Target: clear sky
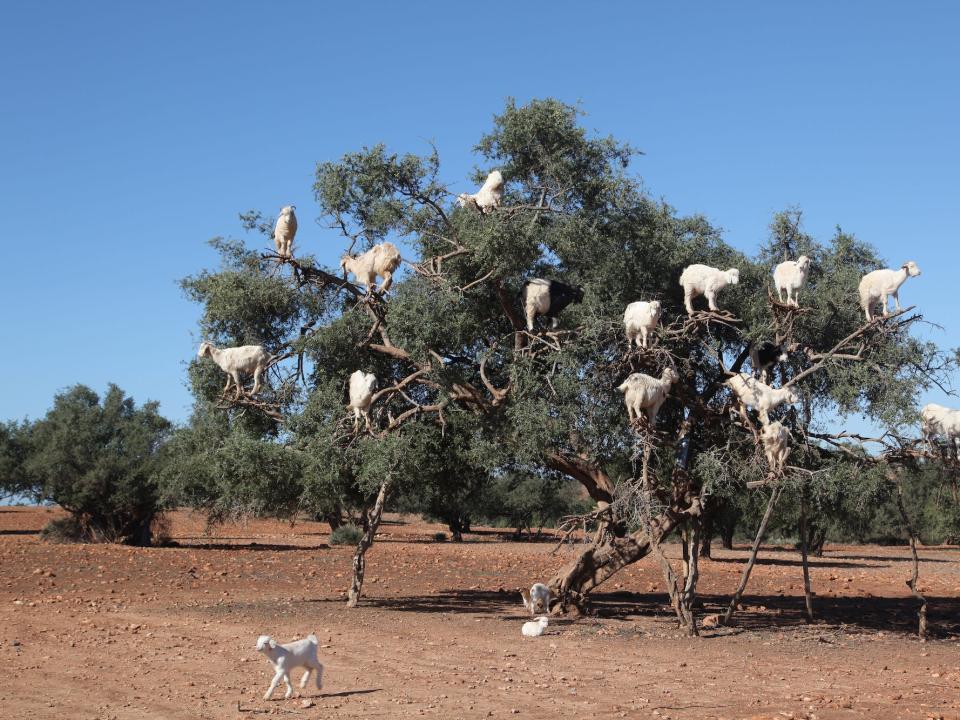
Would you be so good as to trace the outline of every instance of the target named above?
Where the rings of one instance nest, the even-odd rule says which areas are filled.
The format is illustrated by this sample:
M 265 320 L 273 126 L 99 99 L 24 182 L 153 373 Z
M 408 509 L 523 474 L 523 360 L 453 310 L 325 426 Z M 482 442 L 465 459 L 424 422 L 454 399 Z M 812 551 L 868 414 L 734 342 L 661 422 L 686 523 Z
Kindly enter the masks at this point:
M 0 267 L 1 419 L 42 416 L 56 391 L 79 381 L 101 390 L 112 380 L 139 400 L 157 399 L 168 418 L 185 420 L 190 410 L 184 363 L 196 352 L 196 309 L 182 297 L 176 281 L 215 262 L 204 241 L 216 235 L 244 236 L 236 214 L 255 207 L 273 216 L 285 203 L 299 206 L 298 245 L 332 262 L 343 244 L 319 223 L 311 191 L 314 164 L 381 141 L 397 152 L 424 152 L 432 139 L 441 153 L 444 178 L 459 191 L 475 162 L 470 150 L 509 95 L 520 101 L 549 96 L 583 104 L 587 126 L 629 142 L 646 153 L 634 163 L 649 191 L 686 213 L 701 212 L 724 230 L 730 243 L 751 253 L 766 236 L 771 213 L 792 205 L 803 208 L 807 231 L 826 240 L 837 224 L 879 247 L 891 264 L 915 259 L 924 274 L 904 287 L 903 298 L 946 329 L 931 336 L 944 346 L 960 346 L 958 212 L 960 180 L 960 4 L 953 2 L 545 2 L 541 3 L 369 2 L 52 2 L 6 0 L 0 12 L 0 197 L 6 239 Z

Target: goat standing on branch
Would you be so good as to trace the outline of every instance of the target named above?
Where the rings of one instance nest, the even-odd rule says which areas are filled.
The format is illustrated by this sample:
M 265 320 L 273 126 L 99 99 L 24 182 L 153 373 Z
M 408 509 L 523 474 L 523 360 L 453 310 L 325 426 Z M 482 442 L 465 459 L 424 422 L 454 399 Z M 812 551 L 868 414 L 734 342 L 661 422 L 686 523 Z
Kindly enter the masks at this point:
M 570 304 L 582 302 L 584 295 L 582 287 L 568 285 L 559 281 L 542 279 L 532 279 L 525 282 L 521 293 L 521 297 L 528 331 L 533 332 L 535 319 L 538 315 L 548 317 L 551 321 L 551 327 L 555 329 L 559 325 L 558 314 Z
M 733 268 L 723 271 L 703 264 L 694 264 L 685 268 L 680 277 L 679 283 L 683 287 L 685 305 L 688 315 L 694 315 L 692 300 L 701 294 L 707 298 L 709 309 L 714 312 L 719 312 L 716 302 L 718 292 L 729 285 L 736 285 L 739 281 L 739 269 Z
M 260 391 L 262 374 L 270 364 L 272 357 L 261 345 L 252 345 L 229 348 L 219 349 L 208 342 L 202 342 L 199 348 L 198 357 L 210 357 L 228 376 L 223 392 L 227 392 L 231 385 L 235 385 L 237 397 L 243 392 L 241 378 L 246 375 L 253 374 L 254 384 L 250 395 L 256 395 Z
M 778 264 L 774 269 L 773 276 L 778 298 L 781 302 L 799 308 L 798 297 L 799 290 L 804 286 L 808 276 L 811 262 L 807 255 L 802 255 L 795 261 L 786 261 Z
M 487 214 L 500 207 L 503 194 L 504 180 L 499 170 L 493 170 L 487 177 L 482 187 L 474 194 L 461 193 L 457 197 L 458 203 L 464 208 L 469 207 L 483 214 Z
M 376 280 L 378 276 L 384 278 L 383 283 L 378 289 L 381 294 L 388 291 L 392 283 L 393 274 L 401 264 L 401 256 L 397 247 L 388 241 L 377 245 L 359 256 L 345 255 L 341 258 L 340 265 L 345 274 L 352 273 L 355 277 L 357 282 L 367 287 L 368 292 L 376 288 Z
M 645 412 L 647 420 L 651 428 L 655 428 L 658 411 L 667 398 L 670 388 L 679 378 L 678 373 L 668 366 L 662 372 L 660 380 L 642 373 L 632 373 L 617 389 L 624 394 L 624 400 L 628 413 L 629 422 L 633 424 L 640 416 L 641 411 Z
M 908 277 L 916 277 L 922 273 L 914 261 L 907 261 L 898 270 L 882 269 L 873 271 L 864 276 L 859 283 L 859 289 L 860 303 L 868 322 L 874 319 L 872 311 L 873 306 L 879 302 L 882 306 L 882 314 L 885 318 L 888 314 L 888 298 L 892 295 L 895 301 L 896 310 L 900 311 L 898 292 L 900 287 Z
M 283 207 L 277 220 L 274 231 L 274 241 L 277 252 L 280 257 L 287 258 L 292 258 L 292 249 L 293 243 L 298 227 L 297 219 L 294 211 L 296 206 L 292 205 Z

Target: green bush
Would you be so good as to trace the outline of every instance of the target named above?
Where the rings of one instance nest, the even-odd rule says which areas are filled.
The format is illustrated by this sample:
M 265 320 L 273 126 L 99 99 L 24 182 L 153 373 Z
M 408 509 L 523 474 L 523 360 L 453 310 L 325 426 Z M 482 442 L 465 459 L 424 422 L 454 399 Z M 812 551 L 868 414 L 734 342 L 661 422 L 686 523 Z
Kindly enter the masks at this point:
M 347 524 L 341 526 L 332 532 L 329 537 L 329 545 L 353 545 L 358 543 L 363 535 L 363 530 L 358 526 L 351 524 Z

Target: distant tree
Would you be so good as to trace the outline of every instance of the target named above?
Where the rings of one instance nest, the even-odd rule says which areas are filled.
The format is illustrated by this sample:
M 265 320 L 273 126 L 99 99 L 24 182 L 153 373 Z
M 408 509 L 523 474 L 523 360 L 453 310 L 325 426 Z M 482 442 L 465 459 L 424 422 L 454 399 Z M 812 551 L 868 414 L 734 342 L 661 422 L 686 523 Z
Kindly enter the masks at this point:
M 69 512 L 80 539 L 148 546 L 152 541 L 151 523 L 162 509 L 156 481 L 165 442 L 172 425 L 159 414 L 157 402 L 149 402 L 139 407 L 118 386 L 110 385 L 102 399 L 87 386 L 77 385 L 55 396 L 53 407 L 29 429 L 29 449 L 23 464 L 29 493 L 39 500 L 56 503 Z

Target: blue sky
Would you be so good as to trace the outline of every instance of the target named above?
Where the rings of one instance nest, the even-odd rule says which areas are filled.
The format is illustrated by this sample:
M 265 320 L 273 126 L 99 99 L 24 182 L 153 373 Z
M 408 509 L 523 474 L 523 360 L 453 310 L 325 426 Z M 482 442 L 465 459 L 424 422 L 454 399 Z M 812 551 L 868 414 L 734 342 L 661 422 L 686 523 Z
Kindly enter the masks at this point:
M 293 202 L 301 219 L 297 244 L 331 262 L 343 249 L 338 237 L 317 222 L 311 187 L 315 163 L 381 140 L 397 151 L 423 152 L 431 139 L 440 150 L 444 177 L 458 191 L 477 159 L 469 151 L 508 98 L 552 97 L 583 104 L 586 126 L 629 142 L 646 153 L 634 165 L 652 195 L 664 198 L 684 213 L 703 212 L 739 248 L 753 251 L 766 236 L 771 213 L 792 205 L 803 208 L 807 231 L 826 240 L 837 224 L 879 247 L 891 264 L 914 258 L 924 272 L 901 293 L 946 330 L 930 336 L 944 346 L 960 346 L 957 292 L 960 143 L 960 5 L 951 2 L 667 3 L 339 3 L 255 3 L 233 2 L 5 2 L 0 16 L 0 203 L 7 235 L 0 264 L 2 419 L 43 415 L 56 391 L 79 381 L 101 390 L 112 380 L 139 400 L 158 399 L 166 416 L 183 421 L 190 411 L 184 364 L 195 353 L 198 309 L 182 298 L 176 280 L 215 263 L 204 241 L 216 235 L 243 236 L 236 213 L 255 207 L 271 214 Z

